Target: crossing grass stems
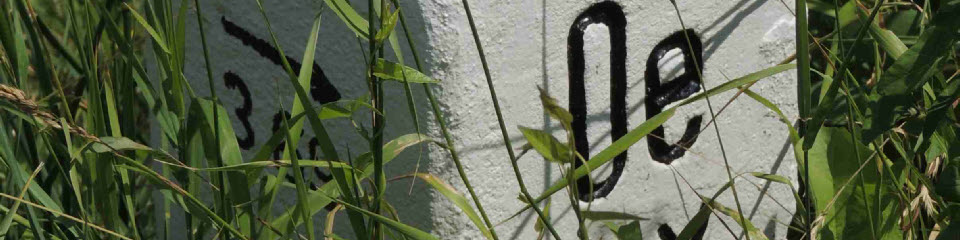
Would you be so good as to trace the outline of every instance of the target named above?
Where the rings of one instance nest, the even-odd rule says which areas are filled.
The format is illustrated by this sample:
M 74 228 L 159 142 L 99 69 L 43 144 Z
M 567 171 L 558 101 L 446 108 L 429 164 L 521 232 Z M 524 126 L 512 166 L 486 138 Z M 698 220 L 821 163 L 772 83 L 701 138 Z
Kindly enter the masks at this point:
M 341 239 L 347 236 L 363 239 L 437 239 L 431 234 L 403 222 L 384 192 L 392 183 L 384 171 L 398 154 L 412 145 L 433 145 L 449 154 L 465 189 L 455 188 L 426 172 L 402 175 L 421 179 L 460 209 L 484 238 L 499 239 L 496 229 L 466 173 L 433 88 L 439 81 L 427 75 L 399 1 L 368 0 L 365 18 L 346 0 L 324 0 L 313 22 L 302 60 L 313 62 L 321 17 L 333 12 L 362 44 L 369 96 L 322 105 L 311 104 L 304 89 L 310 85 L 311 67 L 295 72 L 281 55 L 288 82 L 296 91 L 289 120 L 252 156 L 242 157 L 228 115 L 217 97 L 203 16 L 207 11 L 202 1 L 84 1 L 12 0 L 0 3 L 0 178 L 0 239 L 171 239 L 176 231 L 191 239 L 249 239 L 254 238 Z M 960 25 L 960 0 L 920 1 L 882 0 L 796 0 L 794 6 L 781 5 L 796 16 L 796 53 L 780 64 L 725 82 L 678 104 L 686 105 L 737 89 L 729 104 L 743 93 L 778 115 L 790 137 L 798 167 L 798 189 L 785 176 L 757 173 L 735 173 L 727 166 L 728 182 L 711 197 L 698 193 L 704 206 L 682 231 L 677 239 L 702 238 L 696 231 L 714 216 L 734 219 L 749 240 L 767 238 L 744 215 L 737 196 L 738 179 L 748 176 L 789 186 L 797 201 L 787 237 L 791 239 L 960 239 L 960 190 L 960 144 L 957 136 L 960 95 L 958 44 Z M 509 221 L 529 208 L 535 209 L 540 237 L 588 239 L 590 223 L 602 223 L 619 239 L 639 239 L 638 215 L 573 208 L 575 218 L 552 219 L 540 203 L 559 191 L 576 192 L 576 182 L 637 142 L 674 115 L 674 107 L 638 125 L 595 156 L 570 156 L 565 159 L 584 162 L 580 168 L 570 168 L 550 188 L 535 197 L 525 186 L 502 111 L 475 21 L 468 0 L 462 1 L 501 132 L 525 207 L 499 222 Z M 796 68 L 799 117 L 793 120 L 749 86 L 767 77 Z M 384 115 L 385 88 L 403 86 L 415 133 L 384 140 L 385 129 L 394 127 Z M 370 141 L 359 156 L 337 151 L 323 123 L 332 121 L 361 121 L 374 130 L 356 132 Z M 198 96 L 184 73 L 187 44 L 201 44 L 210 96 Z M 421 134 L 411 84 L 420 83 L 443 141 Z M 555 161 L 557 156 L 541 150 L 571 144 L 534 129 L 526 129 L 524 136 L 534 150 Z M 294 152 L 304 125 L 309 123 L 322 153 L 317 159 L 298 159 Z M 273 212 L 274 198 L 289 185 L 282 184 L 288 166 L 295 177 L 296 206 L 282 213 Z M 306 166 L 326 168 L 335 179 L 314 189 L 307 188 L 299 169 Z M 315 217 L 330 202 L 336 211 L 345 211 L 352 232 L 334 232 L 335 214 Z M 283 55 L 264 5 L 257 0 L 245 4 L 257 4 L 274 46 Z M 577 236 L 562 236 L 553 226 L 558 221 L 577 221 Z M 713 199 L 729 188 L 737 201 L 733 209 Z M 287 144 L 283 159 L 269 159 L 269 153 L 281 143 Z M 201 42 L 187 42 L 186 28 L 199 28 Z M 150 147 L 150 126 L 157 126 L 161 141 Z M 565 110 L 545 100 L 544 108 L 559 117 Z M 689 1 L 671 1 L 679 18 Z M 405 66 L 402 48 L 412 53 L 414 66 Z M 358 111 L 369 111 L 371 118 L 364 120 L 352 117 Z M 195 27 L 187 23 L 191 13 L 198 19 Z M 384 52 L 386 44 L 395 50 L 393 56 Z M 178 215 L 184 216 L 185 224 L 174 224 Z M 156 71 L 148 72 L 146 64 L 155 64 Z M 722 110 L 711 114 L 713 118 L 722 118 Z M 278 107 L 288 104 L 278 95 Z

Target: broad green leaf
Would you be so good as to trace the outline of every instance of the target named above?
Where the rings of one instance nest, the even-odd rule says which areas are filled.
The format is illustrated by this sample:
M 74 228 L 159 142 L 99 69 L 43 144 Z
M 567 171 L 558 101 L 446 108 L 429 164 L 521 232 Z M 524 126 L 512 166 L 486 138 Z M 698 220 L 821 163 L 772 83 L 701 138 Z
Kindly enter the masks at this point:
M 952 202 L 960 202 L 960 163 L 960 157 L 956 157 L 945 166 L 939 176 L 939 181 L 937 181 L 935 191 L 942 196 L 945 201 Z
M 894 59 L 898 59 L 907 49 L 906 45 L 891 31 L 886 29 L 882 29 L 876 21 L 868 21 L 867 17 L 869 16 L 865 9 L 859 8 L 854 8 L 858 10 L 859 15 L 861 22 L 871 22 L 869 28 L 869 32 L 881 48 L 886 52 Z
M 425 173 L 417 173 L 412 176 L 417 177 L 428 183 L 432 187 L 457 206 L 471 221 L 481 232 L 487 239 L 493 239 L 493 236 L 483 223 L 480 217 L 474 209 L 469 203 L 466 197 L 460 193 L 456 191 L 456 189 L 433 175 Z
M 833 2 L 829 0 L 823 1 L 817 1 L 810 0 L 806 1 L 808 8 L 812 12 L 816 12 L 832 17 L 836 17 L 838 12 L 841 18 L 839 18 L 841 27 L 845 27 L 857 20 L 856 13 L 857 15 L 857 7 L 854 1 L 848 2 L 842 5 L 840 9 L 836 9 L 836 7 Z M 831 26 L 833 25 L 833 20 L 830 20 Z
M 960 15 L 960 1 L 949 1 L 953 4 L 944 4 L 934 17 L 933 22 L 927 26 L 917 43 L 902 55 L 886 72 L 878 83 L 877 87 L 880 93 L 885 96 L 908 94 L 919 88 L 928 78 L 923 77 L 929 70 L 938 66 L 933 64 L 946 55 L 942 53 L 950 50 L 958 35 L 958 29 L 960 29 L 960 21 L 956 21 L 956 16 Z
M 946 207 L 951 213 L 952 211 L 950 224 L 946 226 L 946 228 L 942 230 L 936 240 L 949 240 L 960 239 L 960 205 L 953 203 Z
M 872 117 L 864 123 L 864 132 L 862 142 L 870 142 L 883 133 L 892 128 L 899 117 L 904 114 L 907 108 L 913 104 L 913 93 L 926 83 L 934 76 L 933 72 L 941 70 L 940 66 L 944 63 L 943 58 L 948 57 L 944 53 L 950 51 L 959 36 L 960 21 L 956 21 L 956 16 L 960 15 L 960 1 L 949 1 L 943 5 L 934 17 L 932 23 L 927 26 L 917 43 L 899 57 L 890 68 L 886 70 L 878 82 L 876 88 L 880 96 L 871 99 Z
M 900 56 L 908 50 L 907 46 L 898 38 L 896 34 L 889 30 L 883 29 L 879 27 L 876 22 L 871 24 L 869 29 L 871 34 L 876 40 L 885 52 L 895 59 L 899 58 Z
M 633 221 L 625 225 L 619 227 L 616 232 L 617 239 L 622 240 L 641 240 L 643 239 L 640 225 L 638 221 Z
M 570 125 L 573 120 L 572 114 L 567 110 L 562 107 L 558 104 L 556 99 L 550 96 L 545 90 L 538 86 L 539 97 L 544 108 L 551 117 L 561 122 L 561 123 L 567 131 L 571 131 L 570 129 Z
M 377 42 L 381 42 L 389 36 L 391 36 L 397 24 L 399 14 L 401 10 L 398 9 L 392 13 L 388 18 L 384 19 L 380 30 L 377 34 L 375 39 Z
M 818 136 L 808 154 L 810 178 L 810 191 L 813 197 L 815 210 L 824 217 L 824 226 L 818 239 L 902 239 L 902 233 L 897 225 L 901 209 L 896 198 L 889 197 L 885 185 L 893 184 L 890 175 L 881 178 L 873 158 L 867 158 L 872 155 L 872 151 L 860 143 L 854 142 L 848 131 L 841 128 L 824 127 L 820 129 Z M 865 165 L 858 175 L 854 174 Z M 875 237 L 872 228 L 877 230 Z
M 439 83 L 440 81 L 432 78 L 410 67 L 382 59 L 379 59 L 374 67 L 374 75 L 383 79 L 394 80 L 399 82 L 418 83 Z
M 570 148 L 558 140 L 549 133 L 539 130 L 522 127 L 518 127 L 530 145 L 548 161 L 555 163 L 572 163 Z

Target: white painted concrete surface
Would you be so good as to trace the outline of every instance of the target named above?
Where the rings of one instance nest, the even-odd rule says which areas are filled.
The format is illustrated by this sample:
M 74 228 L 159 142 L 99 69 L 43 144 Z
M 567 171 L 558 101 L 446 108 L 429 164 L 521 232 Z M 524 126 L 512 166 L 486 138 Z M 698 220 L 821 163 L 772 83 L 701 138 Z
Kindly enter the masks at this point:
M 468 173 L 492 221 L 500 222 L 524 205 L 516 198 L 519 192 L 502 140 L 473 39 L 460 1 L 454 0 L 401 1 L 421 56 L 429 69 L 427 73 L 443 82 L 435 87 Z M 525 141 L 516 126 L 551 129 L 559 137 L 562 133 L 556 122 L 547 120 L 537 97 L 536 86 L 543 86 L 566 107 L 569 97 L 568 36 L 575 18 L 597 1 L 570 0 L 474 1 L 471 5 L 514 146 L 519 148 Z M 717 133 L 707 123 L 711 118 L 705 101 L 684 108 L 665 125 L 668 144 L 679 140 L 688 119 L 702 114 L 701 134 L 686 154 L 667 165 L 652 161 L 646 139 L 629 149 L 623 174 L 609 195 L 590 204 L 591 210 L 625 212 L 649 219 L 641 222 L 646 238 L 657 239 L 657 228 L 665 223 L 678 234 L 701 205 L 694 192 L 710 196 L 728 179 Z M 706 88 L 776 64 L 794 52 L 793 1 L 755 0 L 684 0 L 677 3 L 685 25 L 699 35 L 703 43 L 703 79 Z M 220 94 L 239 136 L 247 137 L 241 118 L 233 110 L 244 107 L 244 98 L 236 88 L 228 88 L 223 80 L 228 71 L 240 77 L 250 92 L 251 112 L 247 119 L 254 134 L 252 152 L 272 134 L 273 117 L 278 111 L 274 82 L 279 80 L 285 108 L 290 109 L 293 94 L 282 69 L 226 30 L 222 19 L 242 28 L 255 37 L 269 42 L 269 36 L 254 1 L 204 1 L 207 32 Z M 745 96 L 732 102 L 716 120 L 733 173 L 762 172 L 780 174 L 795 180 L 796 168 L 784 127 L 770 111 Z M 645 74 L 648 57 L 659 41 L 683 28 L 669 0 L 645 0 L 641 1 L 616 1 L 626 17 L 626 89 L 627 129 L 633 129 L 647 118 Z M 587 26 L 584 36 L 587 134 L 593 155 L 610 143 L 610 28 L 601 24 Z M 418 182 L 409 196 L 409 181 L 391 182 L 388 195 L 405 222 L 446 239 L 479 239 L 479 233 L 461 212 L 440 195 Z M 344 99 L 360 97 L 366 92 L 361 44 L 328 8 L 324 13 L 315 62 Z M 783 238 L 795 205 L 789 187 L 746 176 L 736 183 L 744 213 L 771 238 Z M 300 61 L 314 14 L 321 9 L 322 1 L 267 1 L 263 2 L 287 56 Z M 413 171 L 419 159 L 420 169 L 434 174 L 466 193 L 447 153 L 440 148 L 411 148 L 399 159 L 387 166 L 392 177 Z M 751 89 L 770 99 L 794 119 L 796 115 L 794 71 L 789 71 L 760 82 Z M 561 176 L 558 169 L 531 152 L 519 161 L 527 185 L 535 196 Z M 414 132 L 400 84 L 388 83 L 388 139 Z M 326 124 L 342 152 L 349 146 L 354 157 L 368 148 L 349 122 L 340 120 Z M 535 239 L 535 214 L 528 212 L 495 228 L 502 239 Z M 553 198 L 552 219 L 562 236 L 575 237 L 576 221 L 563 190 Z M 187 44 L 187 77 L 201 96 L 208 94 L 200 44 Z M 424 131 L 438 137 L 438 130 L 420 86 L 414 86 L 418 101 L 418 111 Z M 659 64 L 664 83 L 683 72 L 680 50 L 673 50 Z M 705 239 L 732 239 L 731 235 L 715 216 L 711 218 Z M 710 98 L 715 112 L 719 110 L 733 95 L 733 91 Z M 613 238 L 601 223 L 593 223 L 589 234 L 594 237 Z M 733 198 L 729 191 L 720 197 L 720 203 L 735 209 Z M 300 152 L 307 157 L 308 130 L 300 145 Z M 189 41 L 199 42 L 196 28 L 188 28 Z M 356 9 L 365 15 L 366 1 L 353 1 Z M 721 218 L 739 235 L 739 226 L 728 217 Z M 292 192 L 280 203 L 291 207 L 295 202 Z M 607 166 L 597 177 L 606 177 L 611 170 Z M 407 64 L 412 65 L 412 58 L 405 46 Z M 193 16 L 187 26 L 197 26 Z M 337 232 L 351 232 L 344 225 Z

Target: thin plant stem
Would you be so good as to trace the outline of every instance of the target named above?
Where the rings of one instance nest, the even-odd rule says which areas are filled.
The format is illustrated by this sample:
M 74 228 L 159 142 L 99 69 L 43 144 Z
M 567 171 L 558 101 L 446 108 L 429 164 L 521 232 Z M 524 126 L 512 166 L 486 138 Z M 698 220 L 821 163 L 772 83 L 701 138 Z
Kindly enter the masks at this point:
M 371 212 L 379 214 L 382 199 L 385 192 L 386 183 L 383 168 L 382 136 L 384 127 L 383 117 L 376 113 L 383 113 L 382 100 L 383 95 L 379 79 L 372 73 L 378 57 L 376 36 L 378 31 L 375 19 L 375 0 L 368 0 L 368 46 L 370 61 L 367 70 L 368 83 L 372 104 L 375 108 L 376 112 L 371 113 L 371 119 L 373 130 L 373 135 L 370 141 L 370 147 L 374 157 L 374 201 L 370 204 Z M 380 223 L 376 221 L 371 221 L 374 234 L 374 239 L 381 239 L 383 236 Z
M 203 17 L 201 7 L 198 0 L 194 0 L 194 4 L 196 8 L 196 14 L 203 53 L 209 90 L 212 98 L 213 120 L 214 143 L 216 147 L 213 151 L 216 151 L 216 167 L 223 167 L 223 161 L 220 144 L 221 138 L 219 118 L 219 111 L 217 107 L 219 102 L 214 83 L 212 64 L 210 60 L 208 46 L 206 40 Z M 224 178 L 225 174 L 219 173 L 215 173 L 212 177 L 216 179 L 213 183 L 219 183 L 217 187 L 222 190 L 217 192 L 221 208 L 221 214 L 225 216 L 229 215 L 230 209 L 227 203 L 226 191 L 224 184 L 227 181 Z M 229 233 L 225 232 L 224 239 L 229 239 Z
M 810 58 L 808 40 L 807 36 L 808 32 L 807 11 L 806 0 L 795 0 L 796 32 L 795 31 L 796 42 L 797 79 L 798 83 L 797 92 L 800 121 L 798 121 L 798 131 L 801 137 L 806 137 L 807 120 L 812 116 L 810 115 L 811 105 Z M 806 192 L 800 193 L 806 207 L 807 216 L 804 222 L 806 233 L 812 232 L 812 221 L 815 216 L 815 208 L 812 203 L 813 192 L 809 190 L 811 186 L 809 171 L 808 152 L 804 150 L 802 155 L 803 175 L 802 183 Z
M 745 229 L 747 219 L 741 216 L 744 216 L 738 194 L 735 182 L 723 142 L 719 127 L 719 123 L 714 123 L 713 125 L 724 162 L 727 175 L 730 182 L 731 193 L 733 194 L 738 213 L 741 217 L 740 225 L 744 228 L 744 232 L 747 230 Z M 702 86 L 706 89 L 705 82 L 703 81 L 702 68 L 699 64 L 700 59 L 694 59 L 693 64 L 695 65 L 696 69 L 697 78 Z M 686 27 L 679 9 L 675 1 L 671 1 L 672 4 L 675 10 L 682 29 L 687 29 Z M 711 103 L 709 95 L 708 94 L 705 98 L 709 110 L 711 115 L 714 119 L 717 117 Z M 691 53 L 695 53 L 691 43 L 689 34 L 684 30 L 684 35 L 687 42 L 687 45 Z M 751 240 L 749 234 L 744 234 L 747 240 Z M 697 58 L 696 54 L 692 54 L 694 58 Z
M 526 190 L 522 183 L 522 179 L 520 175 L 512 145 L 509 140 L 509 136 L 506 128 L 505 123 L 493 83 L 492 79 L 475 23 L 467 0 L 461 0 L 464 7 L 478 53 L 496 114 L 504 143 L 512 164 L 522 192 L 528 201 L 528 204 L 536 210 L 539 216 L 544 223 L 549 223 L 550 221 L 538 208 L 532 200 L 533 199 Z M 475 195 L 473 196 L 483 218 L 493 234 L 494 230 Z M 586 235 L 581 216 L 577 211 L 578 218 L 581 226 L 581 237 Z M 551 231 L 555 238 L 559 239 L 555 231 L 550 224 L 545 224 Z M 496 234 L 494 232 L 493 237 L 496 239 Z M 474 195 L 471 188 L 471 195 Z
M 300 210 L 300 214 L 306 228 L 308 239 L 312 240 L 316 239 L 313 227 L 313 222 L 309 205 L 306 201 L 307 195 L 305 183 L 296 153 L 292 149 L 295 149 L 290 132 L 290 125 L 286 117 L 281 117 L 285 129 L 282 129 L 285 133 L 287 149 L 291 149 L 287 153 L 291 163 L 291 170 L 293 171 L 297 193 L 297 206 Z M 285 111 L 280 97 L 279 83 L 275 83 L 278 104 L 280 108 L 281 112 Z

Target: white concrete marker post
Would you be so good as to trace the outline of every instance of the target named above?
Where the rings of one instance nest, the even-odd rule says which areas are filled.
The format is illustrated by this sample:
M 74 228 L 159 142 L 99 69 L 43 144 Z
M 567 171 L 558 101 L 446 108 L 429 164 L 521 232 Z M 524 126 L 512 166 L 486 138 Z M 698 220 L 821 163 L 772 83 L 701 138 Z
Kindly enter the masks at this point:
M 563 140 L 563 132 L 557 122 L 547 118 L 537 97 L 536 87 L 541 86 L 573 113 L 577 150 L 590 157 L 609 145 L 611 141 L 671 104 L 737 77 L 773 66 L 794 53 L 793 1 L 677 1 L 685 30 L 669 0 L 617 1 L 542 0 L 520 1 L 474 1 L 471 5 L 513 145 L 519 147 L 525 142 L 517 126 L 549 130 Z M 460 0 L 431 0 L 401 3 L 429 74 L 443 82 L 434 87 L 471 181 L 493 222 L 499 222 L 524 206 L 517 198 L 519 191 L 502 140 L 469 26 Z M 646 218 L 640 223 L 646 239 L 658 239 L 658 228 L 678 234 L 701 206 L 696 194 L 711 195 L 728 180 L 728 175 L 705 100 L 682 108 L 654 137 L 647 137 L 593 175 L 597 200 L 580 202 L 583 210 L 624 212 Z M 279 81 L 285 106 L 290 107 L 294 94 L 254 2 L 204 1 L 208 41 L 220 98 L 226 106 L 242 147 L 251 155 L 272 134 L 280 119 L 273 84 Z M 716 119 L 733 173 L 764 172 L 796 179 L 796 166 L 786 131 L 775 115 L 758 103 L 744 96 L 732 102 Z M 325 9 L 315 63 L 302 63 L 315 69 L 309 93 L 316 103 L 356 98 L 366 94 L 364 46 L 330 9 Z M 393 181 L 389 185 L 387 198 L 396 206 L 404 222 L 447 239 L 478 239 L 481 235 L 458 208 L 420 182 L 408 196 L 409 181 Z M 770 238 L 785 238 L 795 204 L 789 187 L 744 175 L 736 181 L 743 213 Z M 321 1 L 264 1 L 265 7 L 287 56 L 299 63 L 313 15 L 320 9 Z M 446 150 L 431 147 L 410 149 L 387 167 L 388 177 L 411 173 L 419 160 L 423 171 L 432 173 L 466 193 Z M 788 117 L 796 118 L 796 83 L 789 71 L 761 81 L 750 89 L 778 104 Z M 400 83 L 386 83 L 387 140 L 414 131 Z M 559 169 L 532 152 L 519 160 L 526 184 L 535 197 L 560 177 Z M 365 152 L 370 149 L 349 121 L 338 120 L 325 123 L 344 158 Z M 561 236 L 575 238 L 577 225 L 564 190 L 552 197 L 551 216 Z M 497 227 L 501 239 L 535 239 L 535 214 L 530 211 Z M 187 78 L 196 86 L 207 86 L 200 44 L 187 44 Z M 423 131 L 440 138 L 427 101 L 414 86 Z M 717 217 L 711 217 L 704 239 L 726 239 L 733 238 Z M 307 130 L 299 144 L 301 157 L 315 157 Z M 718 113 L 736 91 L 711 97 L 714 111 Z M 589 223 L 591 238 L 612 235 L 600 222 Z M 296 200 L 291 190 L 277 201 L 284 206 L 292 206 Z M 737 208 L 729 190 L 718 199 L 725 206 Z M 741 227 L 729 217 L 720 218 L 739 236 Z M 188 27 L 188 42 L 200 43 L 197 29 Z M 352 1 L 364 17 L 367 1 Z M 321 184 L 323 176 L 307 171 L 313 183 Z M 360 114 L 355 118 L 369 128 L 369 115 Z M 406 45 L 402 43 L 408 65 L 415 65 Z M 204 87 L 195 87 L 199 96 L 209 95 Z M 685 36 L 692 36 L 693 51 L 689 50 Z M 338 226 L 337 232 L 351 233 L 347 226 Z M 697 81 L 697 70 L 702 71 L 703 83 Z

